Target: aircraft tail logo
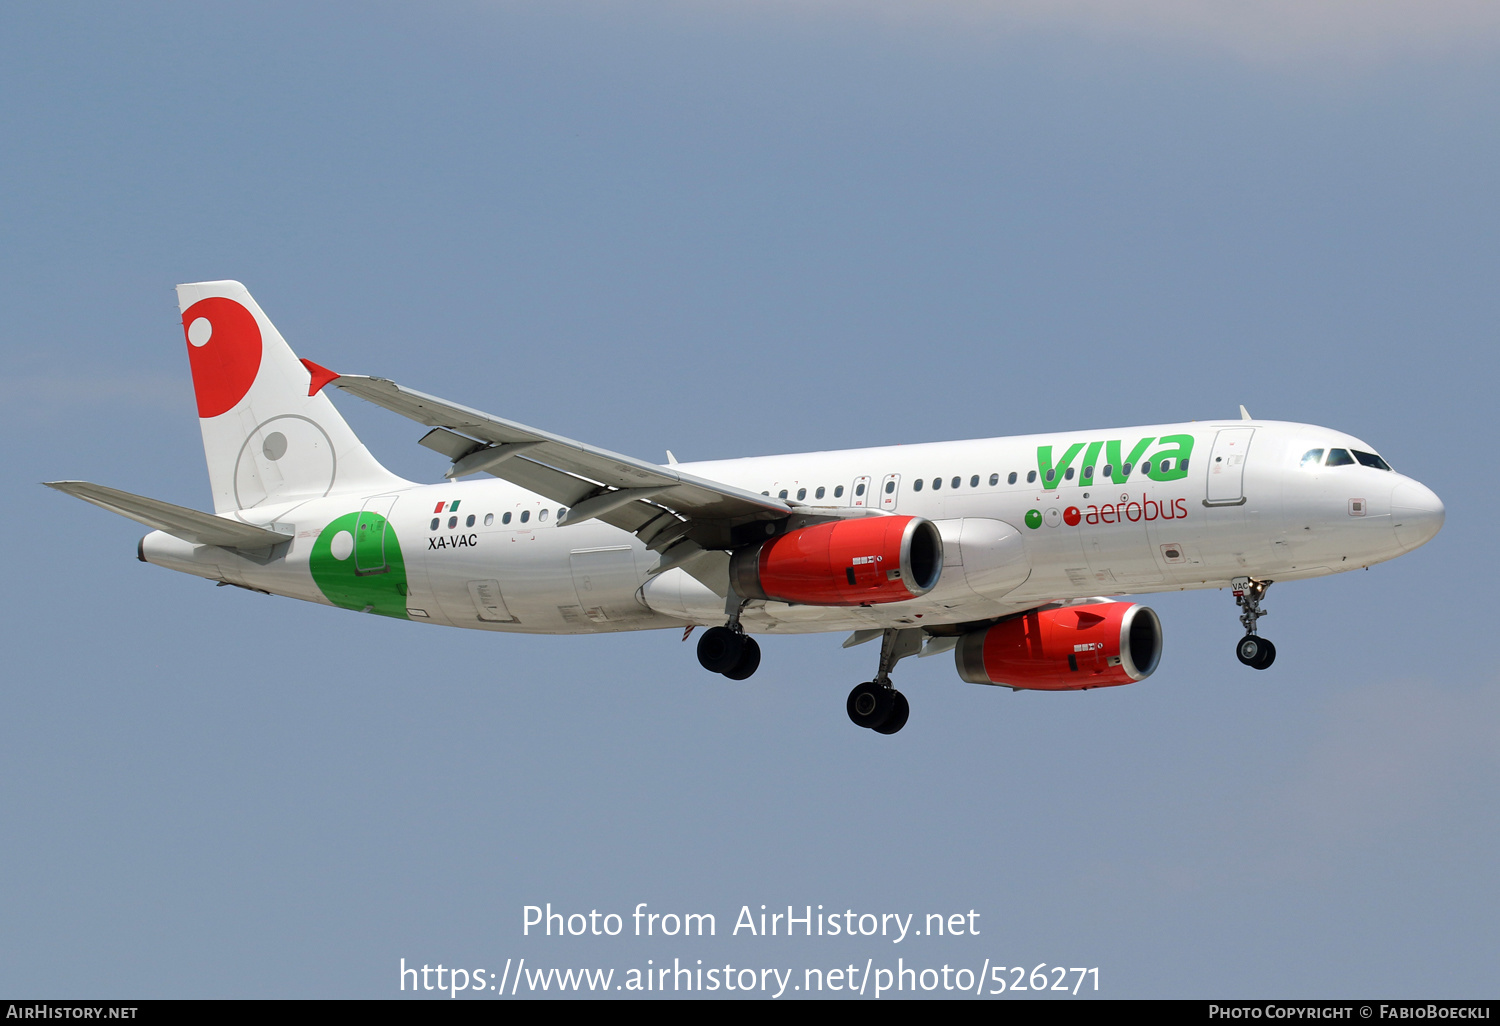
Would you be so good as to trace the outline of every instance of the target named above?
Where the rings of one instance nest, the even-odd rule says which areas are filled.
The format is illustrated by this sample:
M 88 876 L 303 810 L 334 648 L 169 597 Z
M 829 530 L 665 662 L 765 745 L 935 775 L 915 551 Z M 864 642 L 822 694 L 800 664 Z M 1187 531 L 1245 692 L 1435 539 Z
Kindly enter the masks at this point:
M 320 392 L 309 395 L 313 372 L 297 357 L 242 284 L 233 280 L 179 285 L 177 289 L 216 512 L 226 512 L 344 492 L 371 494 L 408 484 L 382 467 L 361 443 L 327 397 Z

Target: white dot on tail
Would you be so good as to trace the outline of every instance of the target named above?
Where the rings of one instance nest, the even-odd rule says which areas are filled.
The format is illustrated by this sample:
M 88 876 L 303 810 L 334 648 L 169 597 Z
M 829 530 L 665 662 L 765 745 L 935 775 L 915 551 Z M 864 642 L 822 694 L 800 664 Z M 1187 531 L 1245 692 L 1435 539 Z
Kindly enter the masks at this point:
M 196 347 L 202 347 L 210 340 L 212 333 L 212 324 L 207 318 L 198 317 L 189 325 L 187 336 L 190 343 Z
M 354 542 L 352 534 L 347 531 L 339 531 L 332 539 L 330 549 L 334 558 L 341 561 L 348 559 L 353 550 Z

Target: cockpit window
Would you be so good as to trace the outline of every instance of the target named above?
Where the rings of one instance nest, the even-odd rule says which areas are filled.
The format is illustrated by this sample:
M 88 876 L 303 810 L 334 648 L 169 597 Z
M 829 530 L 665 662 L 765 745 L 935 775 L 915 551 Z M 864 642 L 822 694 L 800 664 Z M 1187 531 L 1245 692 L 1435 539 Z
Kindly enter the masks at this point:
M 1353 454 L 1361 465 L 1372 468 L 1387 471 L 1393 470 L 1381 457 L 1376 454 L 1357 450 L 1352 450 Z
M 1302 456 L 1300 463 L 1301 467 L 1317 466 L 1321 464 L 1325 450 L 1321 448 L 1316 448 L 1309 451 Z
M 1326 465 L 1330 467 L 1349 465 L 1353 465 L 1355 462 L 1349 451 L 1341 448 L 1334 448 L 1329 451 Z

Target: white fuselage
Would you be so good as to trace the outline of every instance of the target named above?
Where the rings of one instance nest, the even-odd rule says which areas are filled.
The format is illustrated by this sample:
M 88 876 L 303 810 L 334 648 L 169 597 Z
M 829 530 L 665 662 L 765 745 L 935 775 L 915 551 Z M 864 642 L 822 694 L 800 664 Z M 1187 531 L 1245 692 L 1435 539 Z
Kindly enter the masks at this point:
M 864 607 L 801 606 L 772 601 L 750 602 L 741 619 L 749 632 L 782 633 L 967 623 L 1067 599 L 1227 586 L 1233 579 L 1290 580 L 1353 570 L 1395 557 L 1426 542 L 1442 524 L 1443 505 L 1428 488 L 1394 471 L 1355 463 L 1336 467 L 1302 460 L 1312 449 L 1374 452 L 1360 440 L 1322 427 L 1282 422 L 1225 421 L 796 454 L 680 465 L 694 475 L 817 507 L 861 506 L 934 520 L 944 537 L 945 563 L 939 586 L 919 599 Z M 652 576 L 659 558 L 632 535 L 596 520 L 559 528 L 557 504 L 496 478 L 393 489 L 379 495 L 333 494 L 234 513 L 244 522 L 291 532 L 290 542 L 259 559 L 154 533 L 142 541 L 142 557 L 152 563 L 264 591 L 324 603 L 331 601 L 309 566 L 315 542 L 336 519 L 378 509 L 398 541 L 405 574 L 405 615 L 414 620 L 468 628 L 535 633 L 586 633 L 723 623 L 726 601 L 681 568 Z

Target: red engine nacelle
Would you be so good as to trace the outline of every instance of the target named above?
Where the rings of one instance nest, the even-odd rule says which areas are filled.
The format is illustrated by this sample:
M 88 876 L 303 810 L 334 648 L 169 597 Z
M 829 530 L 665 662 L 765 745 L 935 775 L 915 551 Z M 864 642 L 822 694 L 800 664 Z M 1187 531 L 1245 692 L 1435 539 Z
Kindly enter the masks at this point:
M 907 516 L 880 516 L 834 521 L 797 529 L 748 549 L 734 553 L 729 571 L 737 593 L 747 598 L 770 599 L 800 604 L 851 606 L 901 601 L 924 595 L 937 584 L 943 565 L 942 539 L 936 527 L 924 518 Z
M 1152 609 L 1134 603 L 1105 602 L 1033 611 L 962 637 L 955 653 L 960 678 L 970 683 L 999 684 L 1028 689 L 1069 690 L 1128 684 L 1146 678 L 1157 668 L 1162 650 L 1162 632 L 1159 619 Z

